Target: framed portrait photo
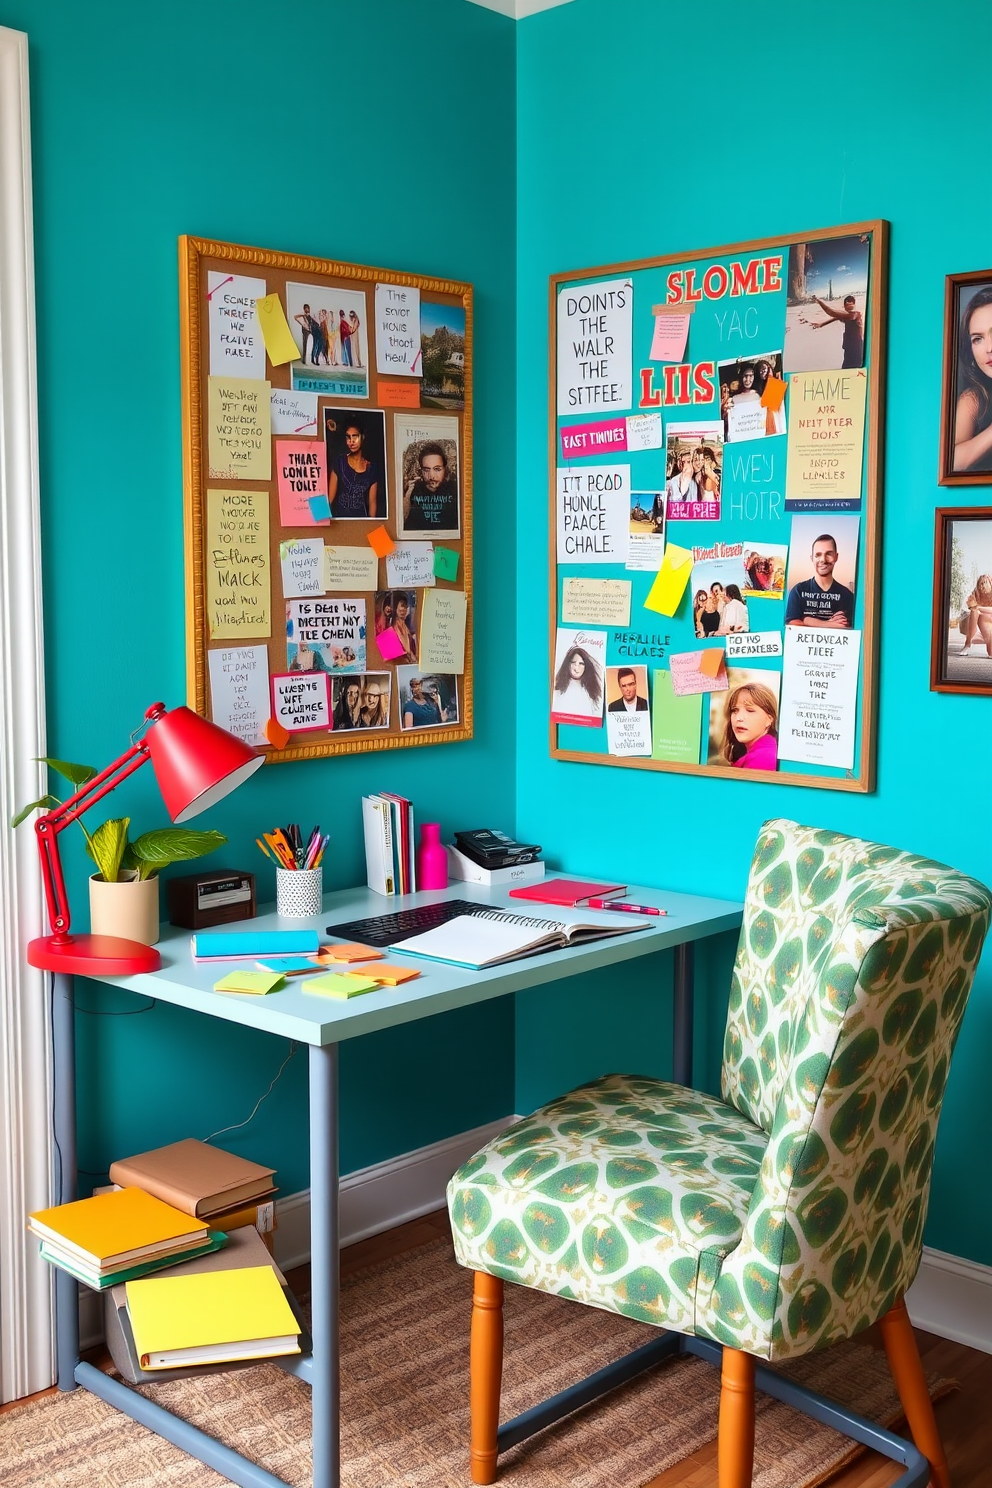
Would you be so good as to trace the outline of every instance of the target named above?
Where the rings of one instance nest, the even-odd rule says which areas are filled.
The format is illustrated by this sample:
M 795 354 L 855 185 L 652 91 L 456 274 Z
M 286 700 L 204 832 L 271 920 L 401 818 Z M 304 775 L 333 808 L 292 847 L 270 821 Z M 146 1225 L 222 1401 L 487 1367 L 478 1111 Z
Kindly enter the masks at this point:
M 937 508 L 935 515 L 935 568 L 931 668 L 931 690 L 992 696 L 992 508 Z
M 945 317 L 939 483 L 945 485 L 992 485 L 992 268 L 985 270 L 946 276 Z

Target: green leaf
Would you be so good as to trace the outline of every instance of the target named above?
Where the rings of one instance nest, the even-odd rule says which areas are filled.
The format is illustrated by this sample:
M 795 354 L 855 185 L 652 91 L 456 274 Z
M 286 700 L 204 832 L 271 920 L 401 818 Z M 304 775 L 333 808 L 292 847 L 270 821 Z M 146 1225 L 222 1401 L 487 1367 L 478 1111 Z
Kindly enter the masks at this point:
M 171 827 L 148 832 L 137 838 L 130 846 L 139 871 L 139 876 L 144 879 L 173 863 L 193 859 L 212 852 L 227 842 L 227 838 L 217 831 L 199 831 L 178 827 Z
M 37 761 L 44 764 L 78 788 L 90 780 L 97 774 L 97 770 L 91 766 L 68 762 L 49 757 L 43 757 Z
M 109 883 L 116 883 L 119 878 L 131 818 L 109 819 L 96 829 L 87 842 L 87 852 L 96 863 L 103 881 Z
M 49 794 L 26 806 L 11 819 L 11 828 L 18 827 L 35 809 L 50 809 L 55 806 L 61 804 L 57 798 Z

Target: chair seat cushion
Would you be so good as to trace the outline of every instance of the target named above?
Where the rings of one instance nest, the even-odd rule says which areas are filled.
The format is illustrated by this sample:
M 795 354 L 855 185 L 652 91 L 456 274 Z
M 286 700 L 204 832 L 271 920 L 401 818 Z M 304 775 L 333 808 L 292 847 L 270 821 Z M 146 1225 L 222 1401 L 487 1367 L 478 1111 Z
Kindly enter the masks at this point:
M 456 1256 L 464 1266 L 654 1324 L 694 1333 L 725 1256 L 738 1245 L 767 1144 L 767 1135 L 728 1104 L 705 1094 L 651 1078 L 610 1075 L 561 1097 L 501 1134 L 460 1167 L 447 1188 Z

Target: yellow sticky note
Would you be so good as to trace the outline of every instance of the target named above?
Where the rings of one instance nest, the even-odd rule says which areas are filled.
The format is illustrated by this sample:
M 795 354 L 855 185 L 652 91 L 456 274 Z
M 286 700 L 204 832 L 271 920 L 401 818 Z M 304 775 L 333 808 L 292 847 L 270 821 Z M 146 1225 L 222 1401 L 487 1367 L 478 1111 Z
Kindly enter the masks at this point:
M 644 607 L 667 616 L 674 615 L 690 578 L 692 557 L 691 551 L 672 543 L 667 543 L 661 567 L 644 602 Z
M 256 310 L 269 360 L 274 366 L 300 359 L 300 349 L 296 344 L 277 293 L 271 293 L 256 301 Z

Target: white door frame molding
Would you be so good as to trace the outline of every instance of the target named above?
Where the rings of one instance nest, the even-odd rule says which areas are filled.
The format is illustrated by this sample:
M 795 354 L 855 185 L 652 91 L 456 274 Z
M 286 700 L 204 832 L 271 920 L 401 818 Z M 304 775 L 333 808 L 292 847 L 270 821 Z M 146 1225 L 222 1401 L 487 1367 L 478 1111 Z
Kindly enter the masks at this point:
M 52 1202 L 50 1019 L 44 974 L 26 966 L 26 942 L 43 931 L 45 910 L 36 845 L 30 824 L 12 832 L 9 821 L 18 808 L 46 790 L 44 769 L 35 760 L 45 754 L 45 737 L 33 236 L 27 34 L 0 26 L 0 1403 L 49 1387 L 55 1378 L 50 1272 L 24 1228 L 25 1213 Z

